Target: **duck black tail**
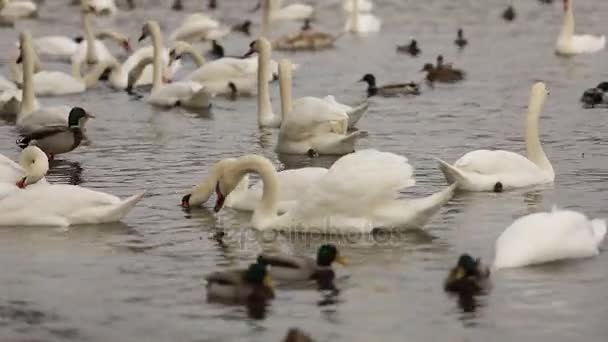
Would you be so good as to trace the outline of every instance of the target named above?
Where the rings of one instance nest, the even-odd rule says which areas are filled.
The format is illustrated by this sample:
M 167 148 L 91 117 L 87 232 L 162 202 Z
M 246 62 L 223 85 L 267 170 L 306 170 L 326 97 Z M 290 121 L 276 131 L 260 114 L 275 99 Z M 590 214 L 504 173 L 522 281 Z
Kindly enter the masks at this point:
M 29 144 L 31 140 L 29 137 L 25 136 L 19 136 L 16 141 L 17 146 L 18 146 L 22 149 L 24 149 L 29 146 Z

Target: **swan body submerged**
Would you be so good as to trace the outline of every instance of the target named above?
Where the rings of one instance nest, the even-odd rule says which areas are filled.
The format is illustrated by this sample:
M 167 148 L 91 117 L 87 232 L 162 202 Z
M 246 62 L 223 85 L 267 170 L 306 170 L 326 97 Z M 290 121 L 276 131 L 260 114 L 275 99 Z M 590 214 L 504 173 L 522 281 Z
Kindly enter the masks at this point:
M 566 259 L 593 257 L 599 254 L 599 246 L 602 242 L 606 233 L 606 220 L 596 219 L 591 220 L 581 213 L 569 210 L 554 209 L 550 212 L 544 212 L 536 213 L 519 218 L 500 235 L 496 242 L 494 269 L 520 267 Z

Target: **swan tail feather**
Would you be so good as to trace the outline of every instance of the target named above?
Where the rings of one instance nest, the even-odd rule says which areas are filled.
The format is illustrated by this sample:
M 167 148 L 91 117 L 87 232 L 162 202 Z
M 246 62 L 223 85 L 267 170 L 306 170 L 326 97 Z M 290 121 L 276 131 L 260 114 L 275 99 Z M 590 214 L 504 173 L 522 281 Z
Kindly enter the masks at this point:
M 368 101 L 364 101 L 364 102 L 357 106 L 352 109 L 351 111 L 347 112 L 348 118 L 349 116 L 348 125 L 348 129 L 352 129 L 367 111 L 369 107 L 369 103 Z
M 460 170 L 448 163 L 440 159 L 436 158 L 439 164 L 440 169 L 444 175 L 446 179 L 449 184 L 458 183 L 462 184 L 466 183 L 466 178 L 464 174 Z
M 417 199 L 408 201 L 410 205 L 414 205 L 416 213 L 415 217 L 410 221 L 413 226 L 419 227 L 423 227 L 433 215 L 453 197 L 457 188 L 457 183 L 454 183 L 442 190 L 424 198 Z
M 105 217 L 104 221 L 109 222 L 116 222 L 122 220 L 137 204 L 143 197 L 145 193 L 145 191 L 134 195 L 122 201 L 116 206 L 112 208 L 104 215 Z
M 593 219 L 591 222 L 593 233 L 596 240 L 597 245 L 599 246 L 604 239 L 607 231 L 606 222 L 604 219 Z

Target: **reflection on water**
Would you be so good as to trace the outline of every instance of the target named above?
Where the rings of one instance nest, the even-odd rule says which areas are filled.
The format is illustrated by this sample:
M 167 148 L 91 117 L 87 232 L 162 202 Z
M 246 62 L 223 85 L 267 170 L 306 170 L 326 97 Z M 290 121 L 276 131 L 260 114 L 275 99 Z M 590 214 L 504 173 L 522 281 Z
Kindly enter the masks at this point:
M 58 159 L 49 162 L 49 172 L 47 173 L 47 177 L 54 182 L 69 184 L 74 185 L 80 185 L 83 181 L 82 177 L 83 169 L 79 161 L 73 161 Z

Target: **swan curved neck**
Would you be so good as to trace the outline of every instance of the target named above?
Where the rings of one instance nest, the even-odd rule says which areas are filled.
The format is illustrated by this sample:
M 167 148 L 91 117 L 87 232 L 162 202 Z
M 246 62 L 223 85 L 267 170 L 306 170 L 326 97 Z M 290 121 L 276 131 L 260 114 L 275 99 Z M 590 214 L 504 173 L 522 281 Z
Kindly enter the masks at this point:
M 262 2 L 262 12 L 261 35 L 265 37 L 269 35 L 270 28 L 271 4 L 271 0 L 261 0 Z
M 565 11 L 564 16 L 561 33 L 560 34 L 560 39 L 570 39 L 574 36 L 575 24 L 573 10 L 573 5 L 571 0 L 568 0 Z
M 162 85 L 162 58 L 161 54 L 163 48 L 161 35 L 160 28 L 156 22 L 149 22 L 149 26 L 150 32 L 152 38 L 153 46 L 153 79 L 152 92 L 157 91 Z
M 240 179 L 247 173 L 253 172 L 259 174 L 263 182 L 263 192 L 261 200 L 254 211 L 253 216 L 254 226 L 260 226 L 255 223 L 262 223 L 277 218 L 278 194 L 278 178 L 277 173 L 272 163 L 266 158 L 256 155 L 248 155 L 236 159 L 233 166 L 232 171 L 238 174 L 238 179 Z
M 351 21 L 352 25 L 351 30 L 353 32 L 358 32 L 359 30 L 359 0 L 351 0 L 352 2 Z
M 539 123 L 541 111 L 543 107 L 545 99 L 544 96 L 536 94 L 531 94 L 526 120 L 526 130 L 525 139 L 527 155 L 527 158 L 543 170 L 552 174 L 554 173 L 552 166 L 545 153 L 542 147 L 539 134 Z
M 292 108 L 292 68 L 291 63 L 287 60 L 281 60 L 279 67 L 280 99 L 281 97 L 281 118 L 283 122 Z
M 36 59 L 35 52 L 32 45 L 30 32 L 23 32 L 21 39 L 22 58 L 23 76 L 23 89 L 21 111 L 23 113 L 32 113 L 35 109 L 35 99 L 33 78 L 35 59 Z
M 226 167 L 234 159 L 225 159 L 211 166 L 208 175 L 204 181 L 194 187 L 191 192 L 191 196 L 189 202 L 190 206 L 198 206 L 204 203 L 209 199 L 211 195 L 215 190 L 218 182 L 222 176 Z
M 274 116 L 272 112 L 272 106 L 269 91 L 269 73 L 270 55 L 271 53 L 269 44 L 261 40 L 258 40 L 259 47 L 258 52 L 258 88 L 257 105 L 258 123 L 260 127 L 264 126 L 273 120 Z
M 84 32 L 85 40 L 87 44 L 86 55 L 86 59 L 87 63 L 92 64 L 97 63 L 98 61 L 97 53 L 95 45 L 95 39 L 93 31 L 91 22 L 93 13 L 87 12 L 82 14 L 83 28 Z
M 199 67 L 205 64 L 205 59 L 199 51 L 190 44 L 189 43 L 185 43 L 183 47 L 183 52 L 186 54 L 190 55 L 190 57 L 194 60 L 195 64 Z

